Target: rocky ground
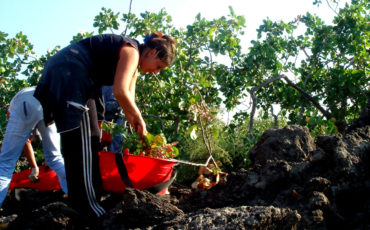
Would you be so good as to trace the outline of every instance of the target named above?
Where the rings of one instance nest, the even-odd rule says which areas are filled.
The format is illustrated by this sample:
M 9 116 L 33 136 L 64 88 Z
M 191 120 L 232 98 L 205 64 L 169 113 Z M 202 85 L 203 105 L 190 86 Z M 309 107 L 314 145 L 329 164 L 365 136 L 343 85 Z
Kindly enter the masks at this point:
M 40 192 L 27 189 L 18 189 L 10 193 L 0 214 L 0 228 L 13 229 L 105 229 L 109 230 L 124 229 L 370 229 L 370 173 L 369 169 L 370 157 L 370 134 L 369 107 L 356 122 L 342 135 L 323 135 L 314 140 L 306 127 L 296 126 L 289 126 L 279 129 L 270 129 L 265 132 L 250 153 L 254 166 L 248 170 L 242 170 L 230 173 L 225 184 L 217 186 L 207 191 L 195 190 L 170 186 L 170 195 L 154 195 L 146 191 L 127 189 L 124 194 L 107 194 L 103 202 L 109 214 L 103 219 L 89 221 L 89 226 L 82 225 L 77 213 L 66 205 L 66 199 L 61 192 Z

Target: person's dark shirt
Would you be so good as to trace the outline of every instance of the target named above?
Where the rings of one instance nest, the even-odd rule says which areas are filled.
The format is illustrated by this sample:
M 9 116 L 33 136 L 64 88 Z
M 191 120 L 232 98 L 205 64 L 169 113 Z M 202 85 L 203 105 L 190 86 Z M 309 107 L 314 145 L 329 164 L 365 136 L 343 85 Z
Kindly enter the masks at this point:
M 121 48 L 128 43 L 139 50 L 139 43 L 137 40 L 128 38 L 120 35 L 110 34 L 102 34 L 87 38 L 78 42 L 86 48 L 90 55 L 92 62 L 91 79 L 96 83 L 100 85 L 112 85 L 114 78 Z

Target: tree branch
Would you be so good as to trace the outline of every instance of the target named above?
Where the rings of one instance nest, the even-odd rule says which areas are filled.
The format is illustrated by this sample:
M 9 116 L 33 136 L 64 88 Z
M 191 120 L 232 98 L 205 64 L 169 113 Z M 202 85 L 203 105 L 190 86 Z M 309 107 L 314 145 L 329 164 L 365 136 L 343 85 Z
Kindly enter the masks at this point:
M 313 103 L 316 108 L 319 109 L 322 114 L 328 119 L 332 118 L 332 114 L 327 111 L 312 97 L 302 89 L 292 82 L 288 77 L 284 76 L 283 75 L 284 80 L 288 83 L 288 85 L 292 86 L 294 88 L 299 92 L 308 100 Z
M 272 82 L 273 82 L 284 77 L 284 75 L 278 75 L 278 76 L 271 78 L 267 80 L 259 85 L 252 88 L 250 92 L 251 98 L 253 103 L 252 108 L 252 110 L 250 116 L 249 133 L 250 138 L 252 141 L 253 137 L 253 133 L 254 119 L 255 110 L 256 112 L 257 102 L 256 97 L 254 93 L 256 91 Z
M 129 9 L 128 15 L 130 18 L 132 4 L 132 0 L 130 0 Z M 127 22 L 124 34 L 124 36 L 126 36 L 128 28 L 128 24 Z
M 151 117 L 159 120 L 161 124 L 161 128 L 163 132 L 165 128 L 162 118 L 158 116 L 150 114 L 144 114 L 141 116 L 146 117 Z
M 256 91 L 269 84 L 273 82 L 282 78 L 291 86 L 303 95 L 308 101 L 312 102 L 317 109 L 328 119 L 332 118 L 332 114 L 327 111 L 312 97 L 302 89 L 291 81 L 287 76 L 283 75 L 279 75 L 277 76 L 269 79 L 259 85 L 252 88 L 250 92 L 251 98 L 253 103 L 252 108 L 251 114 L 250 114 L 249 135 L 250 139 L 253 140 L 253 136 L 254 116 L 256 111 L 257 103 L 255 92 Z

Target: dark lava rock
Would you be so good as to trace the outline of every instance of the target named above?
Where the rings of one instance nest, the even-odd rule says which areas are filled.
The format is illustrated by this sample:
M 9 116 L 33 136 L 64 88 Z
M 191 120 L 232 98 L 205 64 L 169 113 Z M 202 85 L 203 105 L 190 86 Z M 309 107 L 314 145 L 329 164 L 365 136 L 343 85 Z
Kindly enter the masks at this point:
M 107 218 L 104 220 L 102 225 L 103 229 L 119 229 L 123 226 L 130 228 L 143 228 L 161 225 L 165 221 L 184 215 L 183 211 L 173 205 L 162 195 L 156 195 L 149 192 L 129 188 L 125 190 L 121 201 L 112 209 L 108 211 Z
M 269 160 L 285 160 L 291 162 L 299 162 L 305 160 L 309 157 L 309 153 L 315 149 L 314 139 L 310 136 L 308 128 L 295 125 L 291 125 L 280 129 L 270 129 L 265 131 L 257 143 L 252 149 L 250 153 L 251 160 L 255 164 L 265 164 Z
M 173 186 L 169 190 L 171 195 L 154 195 L 147 191 L 128 189 L 122 194 L 108 194 L 104 197 L 103 204 L 108 213 L 103 219 L 89 220 L 87 225 L 79 217 L 77 213 L 66 205 L 66 198 L 57 192 L 40 192 L 26 189 L 10 192 L 0 212 L 0 229 L 106 229 L 110 230 L 121 229 L 324 229 L 370 229 L 370 156 L 370 127 L 368 123 L 369 113 L 365 111 L 358 120 L 342 135 L 322 135 L 315 140 L 310 136 L 307 127 L 289 126 L 279 129 L 266 130 L 251 152 L 253 167 L 247 170 L 241 169 L 229 173 L 226 183 L 205 191 Z
M 272 206 L 242 206 L 238 207 L 228 207 L 217 209 L 206 208 L 193 213 L 188 213 L 185 217 L 181 217 L 181 220 L 175 223 L 172 221 L 166 223 L 176 229 L 202 229 L 206 230 L 211 229 L 294 229 L 301 218 L 297 211 L 286 209 L 277 208 Z

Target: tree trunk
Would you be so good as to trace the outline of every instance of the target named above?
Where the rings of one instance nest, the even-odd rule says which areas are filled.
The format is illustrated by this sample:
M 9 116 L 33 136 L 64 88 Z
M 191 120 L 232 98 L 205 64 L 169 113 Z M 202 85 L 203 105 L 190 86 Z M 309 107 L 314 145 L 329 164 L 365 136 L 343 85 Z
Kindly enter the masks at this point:
M 279 75 L 277 76 L 267 80 L 259 85 L 252 88 L 250 92 L 253 104 L 252 105 L 252 110 L 250 116 L 249 132 L 249 136 L 250 140 L 253 140 L 254 136 L 253 135 L 254 117 L 254 116 L 256 109 L 257 104 L 256 97 L 254 93 L 256 91 L 272 82 L 284 77 L 284 75 Z

